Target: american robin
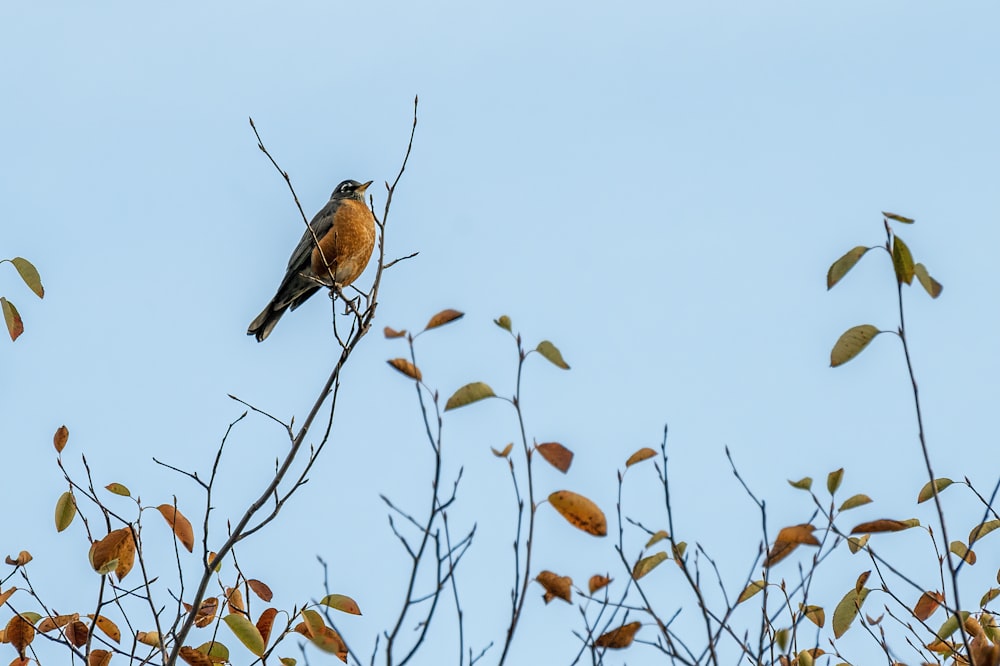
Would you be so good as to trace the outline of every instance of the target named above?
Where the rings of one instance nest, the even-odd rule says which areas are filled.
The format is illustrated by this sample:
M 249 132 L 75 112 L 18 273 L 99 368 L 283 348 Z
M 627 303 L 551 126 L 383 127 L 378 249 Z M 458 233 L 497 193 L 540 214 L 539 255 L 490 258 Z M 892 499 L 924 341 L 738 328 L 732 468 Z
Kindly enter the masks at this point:
M 309 224 L 312 231 L 307 229 L 292 254 L 284 277 L 274 297 L 250 325 L 247 334 L 256 336 L 258 343 L 266 339 L 287 308 L 293 310 L 303 303 L 325 283 L 329 288 L 331 272 L 337 285 L 345 288 L 358 278 L 368 263 L 374 248 L 376 232 L 374 219 L 371 211 L 365 202 L 364 195 L 372 180 L 362 184 L 353 180 L 345 180 L 335 188 L 328 203 L 320 210 Z

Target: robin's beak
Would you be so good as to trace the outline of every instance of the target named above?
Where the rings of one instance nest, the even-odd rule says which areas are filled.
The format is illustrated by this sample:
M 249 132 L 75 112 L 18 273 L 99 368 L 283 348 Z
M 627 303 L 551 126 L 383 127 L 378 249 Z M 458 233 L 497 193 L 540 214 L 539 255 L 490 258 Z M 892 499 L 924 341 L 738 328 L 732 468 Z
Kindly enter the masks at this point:
M 361 194 L 363 195 L 367 189 L 367 188 L 374 182 L 370 180 L 360 186 L 356 191 Z

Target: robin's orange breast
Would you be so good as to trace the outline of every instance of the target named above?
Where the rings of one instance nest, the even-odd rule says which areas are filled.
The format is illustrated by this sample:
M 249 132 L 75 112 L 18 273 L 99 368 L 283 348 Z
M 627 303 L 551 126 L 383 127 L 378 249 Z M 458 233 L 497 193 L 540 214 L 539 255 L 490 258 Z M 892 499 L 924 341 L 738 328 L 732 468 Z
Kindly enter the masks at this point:
M 364 202 L 351 199 L 340 201 L 334 215 L 334 219 L 330 231 L 319 240 L 318 247 L 313 248 L 311 256 L 311 268 L 314 274 L 325 282 L 329 281 L 328 265 L 333 272 L 336 283 L 343 287 L 349 285 L 359 277 L 367 265 L 375 245 L 375 223 L 371 211 Z

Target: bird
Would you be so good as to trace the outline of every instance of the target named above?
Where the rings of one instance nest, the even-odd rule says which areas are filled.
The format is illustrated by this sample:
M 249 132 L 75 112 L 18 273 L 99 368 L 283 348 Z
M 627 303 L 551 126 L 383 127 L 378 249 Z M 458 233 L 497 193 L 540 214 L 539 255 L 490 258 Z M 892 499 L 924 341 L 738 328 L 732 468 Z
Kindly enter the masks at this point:
M 365 191 L 373 181 L 363 183 L 353 180 L 344 180 L 334 189 L 328 202 L 315 216 L 292 253 L 284 276 L 273 298 L 249 326 L 247 333 L 261 342 L 266 339 L 287 309 L 294 310 L 324 285 L 331 287 L 331 273 L 335 284 L 342 288 L 355 281 L 365 269 L 373 252 L 376 234 L 374 216 L 365 201 Z

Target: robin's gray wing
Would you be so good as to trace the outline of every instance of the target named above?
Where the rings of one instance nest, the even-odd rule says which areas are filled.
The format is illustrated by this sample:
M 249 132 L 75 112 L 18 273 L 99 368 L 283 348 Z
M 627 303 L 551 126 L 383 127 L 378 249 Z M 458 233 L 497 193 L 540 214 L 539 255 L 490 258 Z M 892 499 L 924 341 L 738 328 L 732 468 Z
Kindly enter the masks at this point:
M 285 275 L 274 297 L 273 305 L 277 308 L 283 308 L 289 306 L 294 309 L 312 295 L 319 287 L 318 283 L 304 276 L 311 276 L 311 253 L 317 239 L 321 238 L 329 232 L 333 225 L 334 213 L 340 201 L 330 201 L 316 215 L 310 223 L 313 232 L 306 230 L 290 257 Z

